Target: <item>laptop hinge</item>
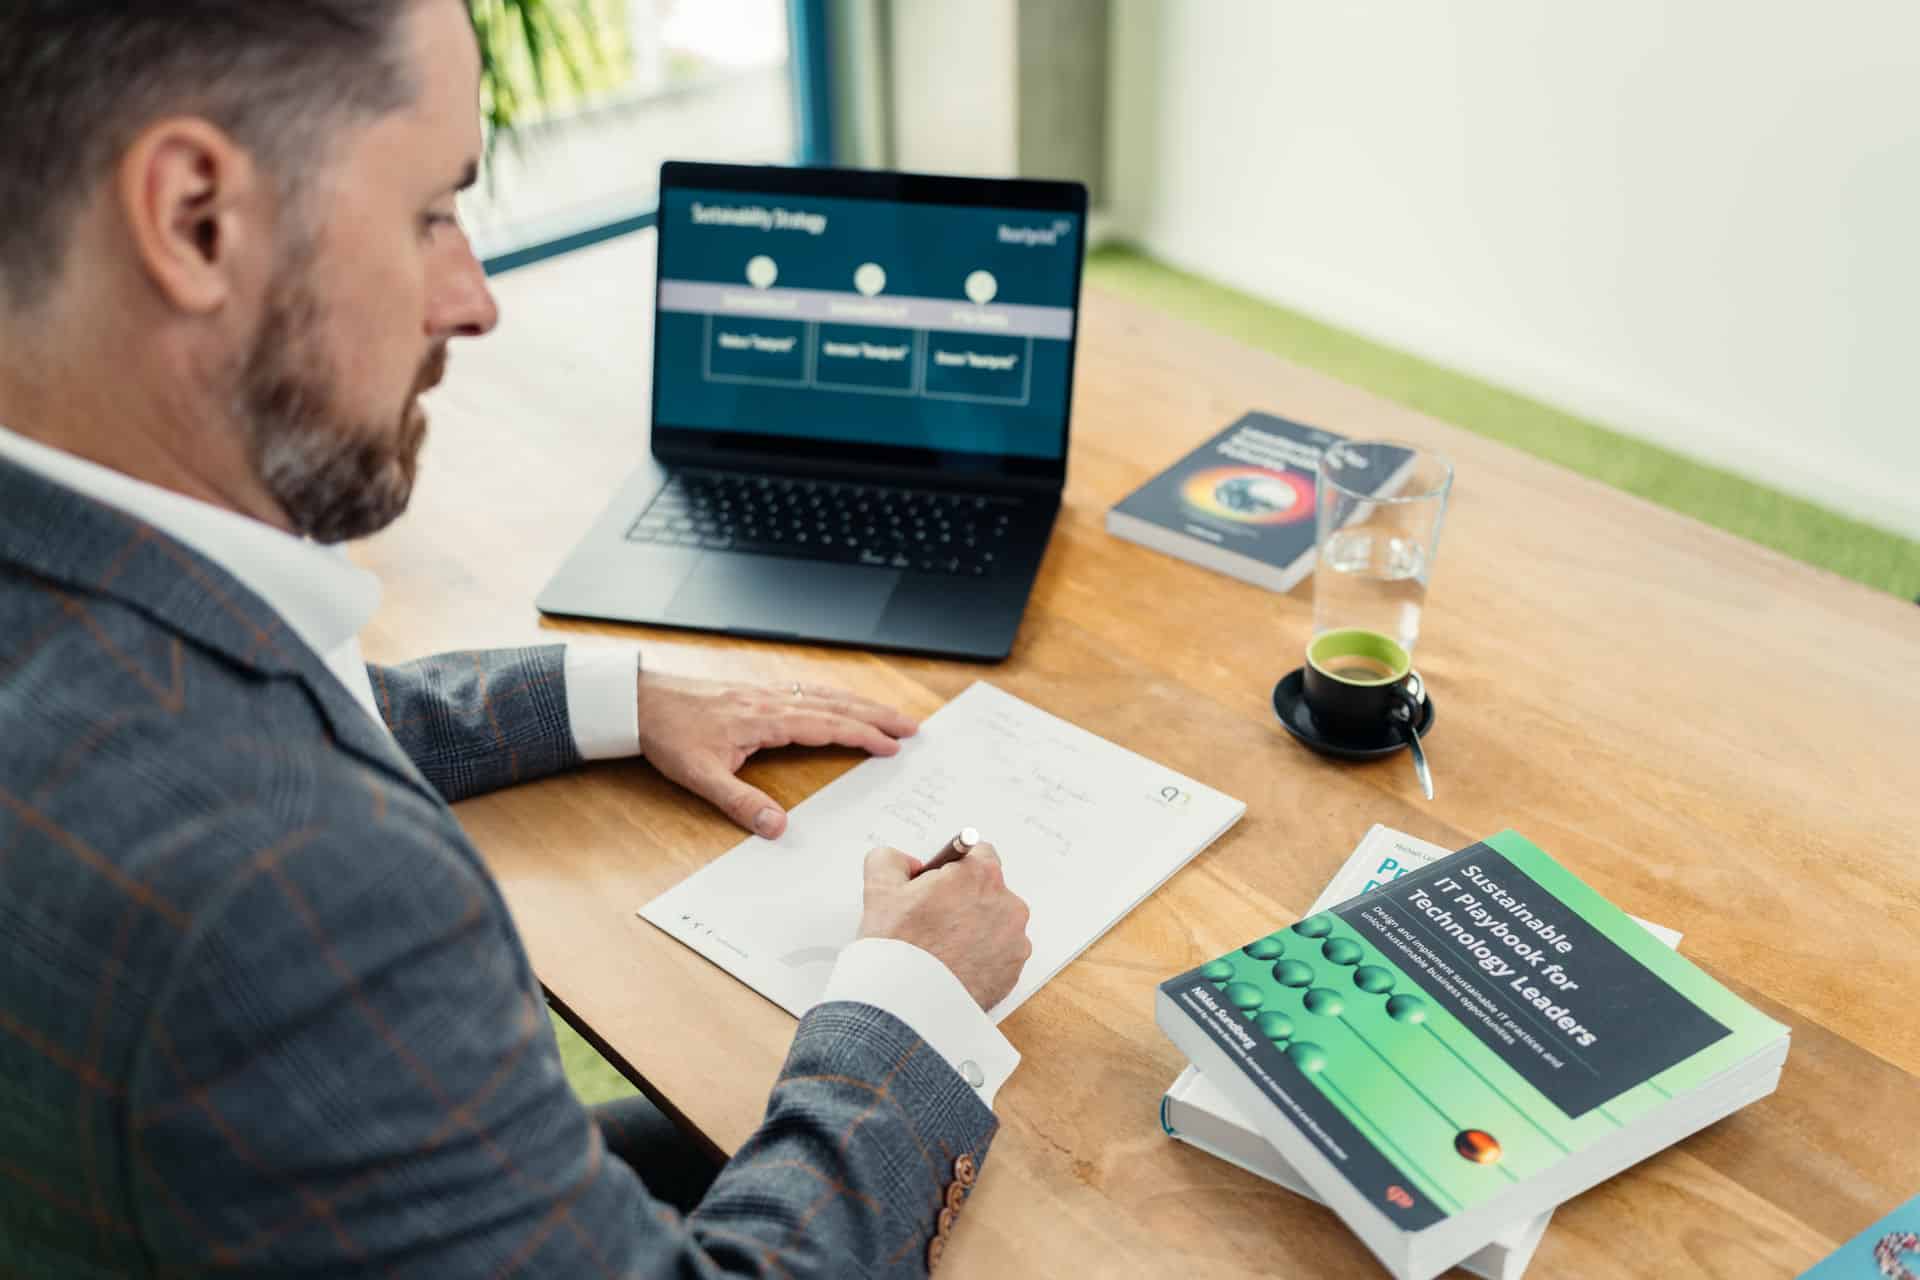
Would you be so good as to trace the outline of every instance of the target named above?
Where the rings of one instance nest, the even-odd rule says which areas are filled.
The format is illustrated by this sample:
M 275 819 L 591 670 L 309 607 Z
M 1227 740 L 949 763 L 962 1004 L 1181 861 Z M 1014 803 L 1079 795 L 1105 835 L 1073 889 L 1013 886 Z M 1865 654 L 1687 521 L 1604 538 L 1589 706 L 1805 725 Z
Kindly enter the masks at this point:
M 810 459 L 764 455 L 681 453 L 654 453 L 659 463 L 671 468 L 689 468 L 810 478 L 916 488 L 1016 495 L 1058 495 L 1064 486 L 1062 477 L 1017 477 L 965 470 L 938 470 L 859 463 L 846 459 Z

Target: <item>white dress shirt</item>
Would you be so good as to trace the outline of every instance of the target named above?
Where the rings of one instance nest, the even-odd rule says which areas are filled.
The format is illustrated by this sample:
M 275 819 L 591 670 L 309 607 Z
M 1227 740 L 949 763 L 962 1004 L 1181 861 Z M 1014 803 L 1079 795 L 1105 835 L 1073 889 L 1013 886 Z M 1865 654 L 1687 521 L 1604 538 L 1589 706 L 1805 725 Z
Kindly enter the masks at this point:
M 379 605 L 381 588 L 376 576 L 354 564 L 343 551 L 297 538 L 260 521 L 166 490 L 38 443 L 0 426 L 0 457 L 65 487 L 126 512 L 187 545 L 232 575 L 269 605 L 384 728 L 357 637 Z M 989 1106 L 1020 1057 L 943 963 L 912 944 L 888 939 L 862 939 L 843 948 L 822 1000 L 849 1000 L 873 1005 L 902 1020 L 946 1058 Z M 577 749 L 587 761 L 639 755 L 636 684 L 639 656 L 633 647 L 567 645 L 564 662 L 567 707 Z

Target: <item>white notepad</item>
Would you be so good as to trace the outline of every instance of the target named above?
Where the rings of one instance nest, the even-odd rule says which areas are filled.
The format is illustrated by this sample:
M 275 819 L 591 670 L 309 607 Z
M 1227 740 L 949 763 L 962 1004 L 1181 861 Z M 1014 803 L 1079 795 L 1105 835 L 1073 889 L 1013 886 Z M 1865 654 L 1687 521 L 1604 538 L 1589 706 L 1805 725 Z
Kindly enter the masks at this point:
M 865 761 L 791 810 L 788 832 L 777 842 L 751 837 L 640 909 L 639 914 L 798 1017 L 819 1000 L 839 951 L 855 938 L 862 911 L 864 856 L 875 845 L 889 845 L 927 859 L 964 826 L 973 826 L 1001 855 L 1007 884 L 1030 906 L 1033 953 L 1010 994 L 989 1012 L 996 1022 L 1010 1013 L 1242 816 L 1246 805 L 979 681 L 927 719 L 896 756 Z

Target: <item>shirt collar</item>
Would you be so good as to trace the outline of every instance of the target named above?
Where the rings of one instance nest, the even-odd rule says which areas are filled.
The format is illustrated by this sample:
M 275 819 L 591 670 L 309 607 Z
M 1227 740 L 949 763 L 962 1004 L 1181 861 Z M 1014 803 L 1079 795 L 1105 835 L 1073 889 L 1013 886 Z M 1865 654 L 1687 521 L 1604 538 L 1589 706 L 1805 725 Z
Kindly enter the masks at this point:
M 243 515 L 166 490 L 42 444 L 0 427 L 0 457 L 87 497 L 119 509 L 188 546 L 239 580 L 279 615 L 296 635 L 323 660 L 365 628 L 378 606 L 381 592 L 377 576 L 353 564 L 342 550 L 320 546 Z

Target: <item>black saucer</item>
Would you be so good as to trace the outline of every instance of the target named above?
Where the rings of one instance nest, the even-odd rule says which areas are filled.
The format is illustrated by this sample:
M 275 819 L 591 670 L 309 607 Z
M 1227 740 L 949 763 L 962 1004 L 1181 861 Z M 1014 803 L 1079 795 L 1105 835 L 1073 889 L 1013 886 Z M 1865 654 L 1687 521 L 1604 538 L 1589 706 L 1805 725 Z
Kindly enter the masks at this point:
M 1354 760 L 1371 760 L 1387 757 L 1407 748 L 1407 738 L 1399 724 L 1386 725 L 1370 736 L 1332 738 L 1316 724 L 1303 696 L 1303 668 L 1296 668 L 1281 679 L 1274 689 L 1272 697 L 1273 706 L 1280 723 L 1290 734 L 1312 750 L 1331 757 Z M 1423 739 L 1429 734 L 1436 717 L 1433 700 L 1430 695 L 1424 697 L 1418 732 Z

